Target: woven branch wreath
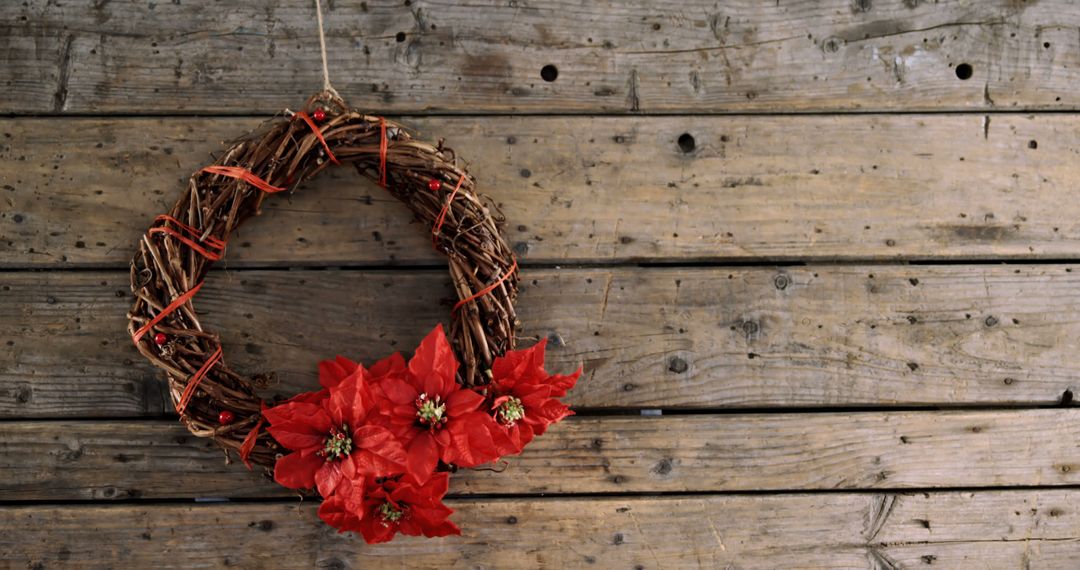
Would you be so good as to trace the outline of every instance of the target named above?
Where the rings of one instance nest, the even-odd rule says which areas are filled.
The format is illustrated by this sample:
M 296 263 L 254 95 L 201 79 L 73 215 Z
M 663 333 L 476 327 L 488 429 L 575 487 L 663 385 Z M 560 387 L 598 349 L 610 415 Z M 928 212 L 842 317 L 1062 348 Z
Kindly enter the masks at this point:
M 559 399 L 572 388 L 581 371 L 565 377 L 544 372 L 544 341 L 527 350 L 515 351 L 517 261 L 500 232 L 501 223 L 475 191 L 475 183 L 449 148 L 414 140 L 400 125 L 350 109 L 331 88 L 311 97 L 300 112 L 289 112 L 233 143 L 214 163 L 191 176 L 186 191 L 167 215 L 160 215 L 142 239 L 131 263 L 131 286 L 135 297 L 127 327 L 138 350 L 167 374 L 171 397 L 183 423 L 197 436 L 213 438 L 228 453 L 235 452 L 246 465 L 274 466 L 274 480 L 292 489 L 317 489 L 324 499 L 318 515 L 341 531 L 360 532 L 369 543 L 389 540 L 396 534 L 439 536 L 460 533 L 443 502 L 450 472 L 459 467 L 473 467 L 515 454 L 550 425 L 573 413 Z M 439 325 L 426 337 L 408 363 L 397 353 L 367 368 L 341 356 L 319 363 L 320 391 L 305 393 L 269 408 L 256 393 L 269 376 L 247 378 L 227 366 L 218 335 L 203 328 L 192 302 L 213 262 L 222 258 L 231 232 L 258 211 L 269 194 L 291 190 L 329 166 L 350 163 L 405 204 L 430 228 L 434 248 L 446 255 L 458 301 L 452 310 L 449 342 Z

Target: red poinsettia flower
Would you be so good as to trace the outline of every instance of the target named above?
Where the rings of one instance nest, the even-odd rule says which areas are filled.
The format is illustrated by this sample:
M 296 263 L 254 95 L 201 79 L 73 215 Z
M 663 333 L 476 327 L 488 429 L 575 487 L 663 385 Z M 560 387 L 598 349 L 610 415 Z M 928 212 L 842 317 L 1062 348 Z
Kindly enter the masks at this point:
M 368 385 L 368 372 L 358 366 L 352 373 L 325 389 L 265 410 L 263 414 L 270 424 L 268 431 L 282 445 L 294 452 L 279 459 L 275 466 L 275 481 L 289 488 L 317 488 L 324 497 L 331 496 L 344 477 L 356 478 L 368 475 L 385 476 L 403 471 L 406 458 L 403 446 L 388 429 L 377 423 L 381 418 L 376 401 Z
M 388 425 L 406 447 L 409 473 L 422 485 L 434 471 L 438 461 L 463 467 L 470 467 L 496 460 L 500 453 L 491 433 L 500 431 L 492 417 L 480 410 L 485 398 L 472 390 L 463 388 L 455 380 L 458 364 L 440 324 L 423 340 L 406 368 L 394 370 L 388 363 L 386 374 L 377 382 L 388 401 Z
M 442 499 L 448 490 L 449 474 L 444 472 L 433 475 L 423 484 L 419 484 L 408 478 L 400 477 L 381 479 L 370 477 L 365 479 L 363 493 L 353 493 L 341 503 L 327 507 L 327 514 L 335 522 L 341 521 L 348 531 L 357 527 L 367 543 L 388 542 L 398 532 L 411 536 L 437 537 L 460 534 L 460 529 L 452 522 L 447 519 L 454 511 L 443 504 Z M 342 506 L 353 513 L 353 518 L 337 515 Z M 361 497 L 360 502 L 356 505 L 356 499 Z
M 504 454 L 516 454 L 536 436 L 544 433 L 548 426 L 574 413 L 568 407 L 557 399 L 565 395 L 575 384 L 581 373 L 580 369 L 570 375 L 549 375 L 544 369 L 546 339 L 527 349 L 509 352 L 493 361 L 491 383 L 485 387 L 488 397 L 488 409 L 497 423 L 504 428 L 506 437 L 497 439 L 500 443 L 500 451 Z

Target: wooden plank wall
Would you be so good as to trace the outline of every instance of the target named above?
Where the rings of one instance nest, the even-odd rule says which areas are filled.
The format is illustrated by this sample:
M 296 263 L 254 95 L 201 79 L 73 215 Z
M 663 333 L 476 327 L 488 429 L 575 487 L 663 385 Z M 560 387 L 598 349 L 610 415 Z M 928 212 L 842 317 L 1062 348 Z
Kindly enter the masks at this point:
M 1080 166 L 1080 6 L 1066 0 L 504 1 L 334 0 L 326 15 L 334 85 L 358 108 L 398 116 L 426 138 L 446 138 L 508 218 L 507 234 L 523 262 L 523 342 L 547 337 L 554 369 L 586 368 L 570 399 L 580 413 L 541 438 L 501 474 L 475 470 L 455 475 L 450 493 L 464 537 L 369 547 L 318 523 L 311 505 L 236 465 L 177 425 L 160 380 L 130 345 L 124 331 L 129 296 L 126 262 L 141 231 L 221 143 L 302 100 L 322 83 L 314 16 L 306 0 L 26 2 L 0 2 L 0 476 L 0 567 L 395 567 L 1072 568 L 1080 558 L 1080 417 L 1072 404 L 1080 383 Z M 293 196 L 276 197 L 238 237 L 196 304 L 238 370 L 280 373 L 267 397 L 312 388 L 316 359 L 340 352 L 366 361 L 413 346 L 446 313 L 447 276 L 402 207 L 348 171 L 333 171 Z

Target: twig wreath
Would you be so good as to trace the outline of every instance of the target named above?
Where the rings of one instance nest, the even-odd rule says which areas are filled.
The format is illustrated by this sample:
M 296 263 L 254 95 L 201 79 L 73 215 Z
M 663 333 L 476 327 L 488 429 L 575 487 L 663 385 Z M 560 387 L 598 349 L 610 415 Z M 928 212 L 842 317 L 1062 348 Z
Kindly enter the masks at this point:
M 518 321 L 513 305 L 517 292 L 518 264 L 500 231 L 501 220 L 475 191 L 475 182 L 448 147 L 415 140 L 401 125 L 350 109 L 327 82 L 324 90 L 310 98 L 301 111 L 289 112 L 234 142 L 213 163 L 192 175 L 184 193 L 168 213 L 158 216 L 140 242 L 131 264 L 131 287 L 135 297 L 127 327 L 138 350 L 167 375 L 171 396 L 182 422 L 197 436 L 211 438 L 248 465 L 274 466 L 274 480 L 293 489 L 317 489 L 324 499 L 318 515 L 339 530 L 360 532 L 368 542 L 383 542 L 397 534 L 440 536 L 459 533 L 442 501 L 450 472 L 459 467 L 474 467 L 518 452 L 549 425 L 573 413 L 559 399 L 574 385 L 581 371 L 568 376 L 550 375 L 544 371 L 544 341 L 526 350 L 514 351 Z M 318 364 L 322 390 L 299 395 L 270 408 L 255 392 L 267 377 L 247 378 L 227 365 L 219 336 L 203 328 L 192 303 L 214 261 L 222 259 L 231 233 L 259 210 L 270 194 L 293 190 L 328 167 L 350 163 L 404 204 L 431 230 L 432 246 L 448 258 L 450 274 L 458 299 L 452 311 L 449 342 L 439 325 L 426 337 L 408 363 L 398 353 L 367 368 L 341 356 Z

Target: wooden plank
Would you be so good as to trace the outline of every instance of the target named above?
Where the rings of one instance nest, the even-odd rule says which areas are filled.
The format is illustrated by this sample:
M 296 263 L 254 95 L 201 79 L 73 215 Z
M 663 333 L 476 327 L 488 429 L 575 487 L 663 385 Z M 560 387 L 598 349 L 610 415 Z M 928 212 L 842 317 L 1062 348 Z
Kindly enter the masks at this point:
M 586 373 L 569 399 L 576 406 L 590 408 L 674 408 L 932 405 L 1046 405 L 1069 399 L 1080 389 L 1079 340 L 1080 274 L 1067 265 L 885 266 L 818 266 L 769 268 L 527 269 L 517 309 L 523 322 L 522 345 L 547 337 L 551 370 L 567 372 L 583 363 Z M 410 352 L 449 309 L 439 301 L 453 295 L 442 271 L 303 271 L 214 272 L 196 302 L 206 328 L 221 333 L 229 365 L 249 374 L 276 370 L 279 380 L 266 394 L 288 396 L 317 387 L 315 362 L 340 353 L 370 363 L 394 351 Z M 127 273 L 90 272 L 0 272 L 0 415 L 6 418 L 159 415 L 170 408 L 158 377 L 130 343 L 123 318 L 129 306 Z
M 481 186 L 506 213 L 508 239 L 527 263 L 662 261 L 1015 258 L 1056 259 L 1080 257 L 1080 208 L 1072 184 L 1080 175 L 1074 155 L 1080 147 L 1080 116 L 903 115 L 899 116 L 839 116 L 599 118 L 448 118 L 404 119 L 430 138 L 444 137 L 469 161 Z M 21 120 L 0 120 L 0 267 L 125 267 L 135 243 L 155 215 L 170 208 L 188 175 L 206 162 L 219 143 L 258 125 L 253 119 Z M 252 220 L 233 241 L 227 259 L 231 266 L 443 263 L 402 206 L 349 170 L 331 171 L 299 196 L 269 199 L 263 219 Z M 683 153 L 677 142 L 684 133 L 694 137 L 695 150 Z
M 717 3 L 705 0 L 608 0 L 593 2 L 336 2 L 327 16 L 330 69 L 335 86 L 359 107 L 393 112 L 675 112 L 1008 109 L 1077 109 L 1080 60 L 1075 42 L 1080 10 L 1069 0 L 1018 1 L 805 0 L 777 3 L 748 1 Z M 31 0 L 0 5 L 0 56 L 16 64 L 0 70 L 0 84 L 8 90 L 0 112 L 212 113 L 273 112 L 296 104 L 323 83 L 313 6 L 283 0 L 227 1 L 206 10 L 187 3 L 122 4 L 102 2 L 55 6 L 47 0 Z M 558 76 L 544 75 L 543 67 L 552 65 Z
M 1029 410 L 1021 411 L 852 413 L 621 417 L 578 417 L 565 422 L 538 439 L 519 457 L 509 458 L 504 472 L 462 470 L 453 476 L 451 493 L 488 495 L 869 489 L 1077 485 L 1080 481 L 1080 410 Z M 209 441 L 196 439 L 174 422 L 84 421 L 76 422 L 0 422 L 0 499 L 41 501 L 223 497 L 239 498 L 291 496 L 295 494 L 238 465 L 226 465 L 222 453 Z
M 236 566 L 247 568 L 552 567 L 681 568 L 685 567 L 792 568 L 1011 568 L 1069 568 L 1075 563 L 1076 541 L 1080 539 L 1080 492 L 1046 490 L 968 493 L 767 495 L 694 496 L 670 498 L 451 500 L 464 536 L 441 539 L 401 539 L 371 547 L 352 535 L 338 535 L 315 518 L 315 505 L 297 503 L 187 505 L 35 506 L 5 507 L 0 521 L 0 557 L 16 568 L 64 566 L 74 561 L 86 568 L 122 566 L 173 568 Z

